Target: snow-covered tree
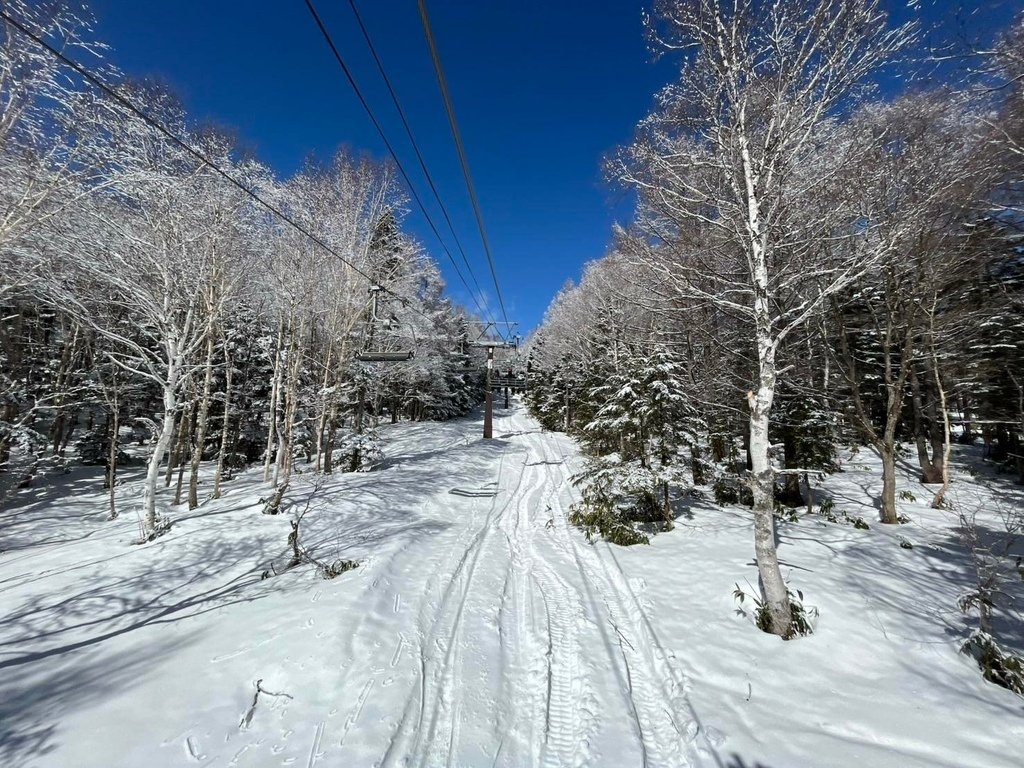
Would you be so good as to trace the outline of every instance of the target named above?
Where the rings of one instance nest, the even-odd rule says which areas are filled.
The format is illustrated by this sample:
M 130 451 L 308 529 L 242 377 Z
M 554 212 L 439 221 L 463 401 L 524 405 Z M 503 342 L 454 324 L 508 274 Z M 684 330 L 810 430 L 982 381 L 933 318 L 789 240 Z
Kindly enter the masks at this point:
M 663 275 L 684 295 L 707 301 L 731 316 L 743 318 L 755 362 L 752 385 L 748 393 L 750 476 L 754 505 L 755 549 L 763 601 L 770 615 L 770 631 L 787 638 L 793 631 L 787 589 L 778 566 L 774 529 L 774 472 L 769 453 L 770 417 L 779 376 L 778 352 L 787 337 L 821 309 L 825 301 L 864 273 L 872 262 L 870 250 L 848 249 L 840 255 L 825 246 L 841 233 L 860 238 L 854 212 L 822 202 L 838 167 L 855 160 L 838 141 L 834 123 L 866 90 L 870 77 L 907 43 L 908 30 L 889 28 L 877 0 L 820 0 L 800 2 L 722 4 L 711 0 L 665 0 L 657 5 L 661 22 L 651 30 L 667 47 L 684 51 L 680 80 L 660 93 L 658 110 L 640 126 L 640 136 L 618 169 L 620 177 L 639 191 L 642 199 L 639 235 L 633 242 L 635 252 L 649 251 L 653 260 L 664 262 Z M 661 259 L 663 244 L 687 248 L 682 258 Z

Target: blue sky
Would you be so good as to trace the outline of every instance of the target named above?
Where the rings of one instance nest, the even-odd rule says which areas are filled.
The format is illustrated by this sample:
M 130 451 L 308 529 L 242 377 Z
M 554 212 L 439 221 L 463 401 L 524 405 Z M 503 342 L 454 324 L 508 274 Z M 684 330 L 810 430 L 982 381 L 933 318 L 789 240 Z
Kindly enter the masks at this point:
M 642 13 L 651 3 L 638 0 L 429 0 L 428 6 L 482 206 L 508 313 L 524 333 L 537 324 L 554 293 L 568 279 L 577 277 L 583 262 L 603 255 L 613 220 L 628 218 L 628 202 L 602 179 L 601 156 L 629 140 L 637 121 L 649 111 L 655 91 L 673 77 L 672 61 L 653 62 L 642 31 Z M 234 127 L 245 145 L 284 176 L 292 172 L 312 153 L 327 157 L 342 143 L 384 157 L 386 152 L 300 0 L 92 0 L 101 37 L 112 45 L 111 59 L 131 76 L 157 75 L 181 96 L 194 118 Z M 399 95 L 481 286 L 492 285 L 433 73 L 414 0 L 359 0 L 358 6 Z M 317 0 L 316 5 L 440 228 L 444 226 L 346 0 Z M 924 0 L 922 12 L 892 0 L 898 14 L 923 13 L 926 19 L 943 18 L 955 29 L 1002 24 L 1019 3 L 979 3 L 985 14 L 957 13 L 953 4 Z M 421 216 L 413 210 L 407 222 L 442 266 L 452 296 L 466 304 L 469 299 Z

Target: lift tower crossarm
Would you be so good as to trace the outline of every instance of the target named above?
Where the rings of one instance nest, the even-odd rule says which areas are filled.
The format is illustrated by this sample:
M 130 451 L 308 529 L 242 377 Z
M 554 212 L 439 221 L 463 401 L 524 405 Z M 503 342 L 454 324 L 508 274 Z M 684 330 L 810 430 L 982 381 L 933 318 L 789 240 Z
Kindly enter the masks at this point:
M 514 342 L 480 339 L 472 341 L 468 341 L 466 346 L 486 348 L 487 352 L 487 360 L 485 394 L 485 408 L 483 438 L 489 439 L 493 437 L 493 399 L 492 382 L 493 356 L 495 348 L 506 349 L 515 349 L 518 345 Z

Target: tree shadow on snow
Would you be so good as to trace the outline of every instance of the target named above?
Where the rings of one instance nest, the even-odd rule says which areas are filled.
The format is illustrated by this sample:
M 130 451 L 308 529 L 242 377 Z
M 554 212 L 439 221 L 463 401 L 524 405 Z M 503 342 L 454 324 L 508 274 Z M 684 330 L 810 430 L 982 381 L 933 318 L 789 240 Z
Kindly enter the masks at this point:
M 303 509 L 307 499 L 317 511 L 303 523 L 303 542 L 312 553 L 333 557 L 353 551 L 356 557 L 390 542 L 438 534 L 451 527 L 451 517 L 480 503 L 480 499 L 450 494 L 453 488 L 474 489 L 486 486 L 501 493 L 502 488 L 488 484 L 494 482 L 494 461 L 500 457 L 506 462 L 517 461 L 513 444 L 500 440 L 475 440 L 467 444 L 461 440 L 445 447 L 400 455 L 385 461 L 384 466 L 368 473 L 349 473 L 315 493 L 313 487 L 297 487 L 290 494 L 290 509 Z
M 917 539 L 910 550 L 901 548 L 894 536 L 886 539 L 871 536 L 846 544 L 839 573 L 848 586 L 843 593 L 864 596 L 864 623 L 876 626 L 886 639 L 904 649 L 898 656 L 898 664 L 909 672 L 948 692 L 949 701 L 978 696 L 964 687 L 956 665 L 937 665 L 927 662 L 929 646 L 953 657 L 976 623 L 975 618 L 963 615 L 956 602 L 960 595 L 976 587 L 977 582 L 971 557 L 954 531 L 946 531 L 940 536 Z M 1018 611 L 997 611 L 995 623 L 999 640 L 1018 649 L 1024 647 L 1024 624 Z M 985 707 L 996 707 L 1002 712 L 1020 714 L 1019 701 L 1008 695 L 1005 705 L 999 698 L 978 699 Z M 1024 593 L 1020 581 L 1006 585 L 1016 593 L 1018 604 Z M 915 526 L 899 527 L 900 536 L 915 538 Z M 899 622 L 883 623 L 883 616 L 899 616 Z
M 759 761 L 752 762 L 748 762 L 737 753 L 732 753 L 727 761 L 724 765 L 724 768 L 772 768 L 766 764 Z
M 43 672 L 29 666 L 3 670 L 0 681 L 0 766 L 20 766 L 32 764 L 34 760 L 52 752 L 58 747 L 62 721 L 69 713 L 82 711 L 119 690 L 129 688 L 143 679 L 156 662 L 171 657 L 177 648 L 189 642 L 189 636 L 179 636 L 174 639 L 149 642 L 144 650 L 134 649 L 131 655 L 111 653 L 86 653 L 56 667 L 49 667 Z
M 9 670 L 99 645 L 114 638 L 151 626 L 176 622 L 233 604 L 253 601 L 265 596 L 265 590 L 249 589 L 259 583 L 261 574 L 260 553 L 267 555 L 263 541 L 245 538 L 232 541 L 204 541 L 183 551 L 177 547 L 163 562 L 139 561 L 140 569 L 125 575 L 109 577 L 101 570 L 85 576 L 78 584 L 90 584 L 86 589 L 65 588 L 54 594 L 48 591 L 30 595 L 19 604 L 12 606 L 0 621 L 0 681 L 5 685 Z

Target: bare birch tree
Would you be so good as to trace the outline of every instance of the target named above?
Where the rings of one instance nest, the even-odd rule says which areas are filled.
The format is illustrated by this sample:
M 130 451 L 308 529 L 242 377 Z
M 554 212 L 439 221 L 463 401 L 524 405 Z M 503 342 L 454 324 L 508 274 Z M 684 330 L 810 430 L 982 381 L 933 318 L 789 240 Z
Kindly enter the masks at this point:
M 852 233 L 851 222 L 800 213 L 828 188 L 838 166 L 852 158 L 832 141 L 834 121 L 868 91 L 869 78 L 906 45 L 911 31 L 906 28 L 890 29 L 877 0 L 823 0 L 764 3 L 753 0 L 665 0 L 656 6 L 663 23 L 651 28 L 664 47 L 681 51 L 685 59 L 679 81 L 661 92 L 658 111 L 640 125 L 640 135 L 618 170 L 621 178 L 638 189 L 642 199 L 641 229 L 646 242 L 669 245 L 702 230 L 705 242 L 666 271 L 681 294 L 708 302 L 745 323 L 756 360 L 754 383 L 748 395 L 751 472 L 748 480 L 754 499 L 755 550 L 769 631 L 787 638 L 793 633 L 790 603 L 776 553 L 773 511 L 775 473 L 769 451 L 770 416 L 779 374 L 775 358 L 784 339 L 819 310 L 826 299 L 858 278 L 869 265 L 871 251 L 852 249 L 836 260 L 822 244 L 842 232 Z

